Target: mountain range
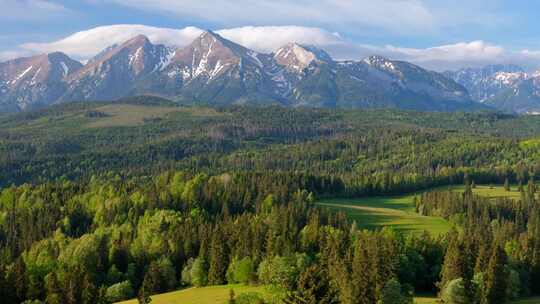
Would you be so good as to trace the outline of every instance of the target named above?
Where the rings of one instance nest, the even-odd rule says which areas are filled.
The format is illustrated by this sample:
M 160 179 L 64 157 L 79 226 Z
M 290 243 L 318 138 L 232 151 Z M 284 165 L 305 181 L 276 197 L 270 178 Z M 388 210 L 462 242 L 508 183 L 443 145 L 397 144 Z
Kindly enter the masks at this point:
M 495 107 L 506 111 L 533 112 L 540 109 L 540 95 L 536 89 L 539 79 L 513 66 L 495 66 L 484 69 L 468 69 L 455 72 L 437 73 L 407 62 L 390 60 L 379 56 L 372 56 L 359 61 L 335 61 L 328 53 L 316 47 L 290 43 L 269 54 L 256 52 L 226 39 L 210 31 L 206 31 L 185 48 L 176 49 L 163 45 L 151 43 L 147 37 L 139 35 L 121 44 L 109 46 L 84 65 L 60 52 L 8 61 L 0 64 L 0 111 L 21 111 L 63 102 L 91 100 L 112 100 L 135 95 L 155 95 L 178 101 L 211 105 L 246 104 L 278 104 L 286 106 L 304 106 L 342 108 L 378 108 L 389 107 L 429 111 L 467 111 Z
M 445 72 L 444 75 L 450 78 L 462 85 L 467 89 L 473 99 L 486 105 L 507 112 L 513 112 L 527 114 L 536 114 L 540 113 L 540 72 L 528 73 L 518 66 L 512 65 L 491 65 L 483 68 L 469 68 L 451 72 Z

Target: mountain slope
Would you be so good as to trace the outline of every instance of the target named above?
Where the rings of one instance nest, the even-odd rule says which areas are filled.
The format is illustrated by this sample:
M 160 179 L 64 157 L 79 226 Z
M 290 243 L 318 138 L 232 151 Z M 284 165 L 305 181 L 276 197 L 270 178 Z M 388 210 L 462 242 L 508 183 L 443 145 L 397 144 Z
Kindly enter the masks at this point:
M 64 79 L 82 68 L 82 64 L 70 58 L 64 54 L 58 52 L 31 57 L 12 60 L 0 64 L 0 110 L 24 110 L 49 104 L 54 102 L 63 94 L 66 89 Z
M 467 92 L 462 86 L 438 73 L 428 71 L 410 63 L 390 60 L 375 55 L 362 61 L 336 61 L 326 52 L 316 47 L 290 43 L 269 54 L 258 53 L 209 31 L 204 33 L 183 49 L 172 49 L 162 45 L 153 45 L 146 36 L 139 35 L 119 45 L 112 45 L 98 54 L 84 66 L 68 67 L 68 72 L 55 80 L 59 87 L 42 90 L 47 98 L 31 95 L 24 104 L 44 105 L 77 100 L 108 100 L 137 95 L 156 95 L 180 101 L 213 105 L 242 104 L 279 104 L 287 106 L 358 108 L 377 108 L 388 107 L 435 111 L 476 110 L 484 106 L 472 102 Z M 17 110 L 25 108 L 10 106 L 27 92 L 24 86 L 22 91 L 2 95 L 5 110 Z M 3 82 L 1 89 L 7 92 L 6 83 L 13 83 L 13 76 L 29 77 L 24 73 L 30 64 L 25 64 Z
M 389 60 L 378 56 L 373 56 L 359 62 L 352 61 L 342 62 L 324 62 L 311 65 L 306 71 L 293 93 L 296 102 L 303 105 L 322 106 L 346 108 L 372 108 L 391 107 L 418 110 L 443 111 L 470 110 L 482 108 L 477 104 L 472 102 L 466 90 L 461 86 L 438 73 L 428 71 L 409 63 Z
M 113 47 L 106 50 L 92 60 L 81 69 L 67 78 L 68 88 L 64 95 L 61 97 L 61 101 L 80 100 L 100 100 L 115 99 L 124 97 L 132 92 L 132 84 L 139 80 L 156 71 L 164 69 L 169 63 L 175 51 L 162 45 L 154 45 L 144 36 L 140 35 L 118 46 Z
M 503 111 L 530 114 L 540 114 L 540 77 L 530 77 L 519 82 L 512 88 L 510 88 L 492 97 L 486 101 L 486 104 Z
M 242 46 L 227 40 L 212 32 L 206 32 L 185 48 L 177 51 L 176 55 L 172 58 L 171 63 L 164 71 L 153 80 L 154 84 L 150 87 L 154 90 L 159 90 L 159 86 L 166 88 L 162 93 L 171 96 L 179 96 L 182 100 L 207 102 L 213 104 L 276 102 L 280 100 L 280 95 L 275 93 L 274 84 L 271 77 L 266 71 L 271 69 L 272 64 L 269 55 L 257 53 Z
M 485 104 L 506 112 L 527 113 L 536 113 L 540 112 L 540 78 L 538 73 L 529 74 L 519 67 L 512 65 L 492 65 L 484 68 L 476 69 L 464 69 L 454 72 L 445 72 L 446 75 L 467 88 L 474 99 Z
M 513 65 L 491 65 L 483 68 L 469 68 L 456 71 L 450 71 L 443 73 L 448 77 L 454 80 L 467 88 L 472 98 L 480 102 L 484 102 L 509 89 L 515 88 L 517 84 L 523 80 L 528 78 L 528 75 L 520 67 Z

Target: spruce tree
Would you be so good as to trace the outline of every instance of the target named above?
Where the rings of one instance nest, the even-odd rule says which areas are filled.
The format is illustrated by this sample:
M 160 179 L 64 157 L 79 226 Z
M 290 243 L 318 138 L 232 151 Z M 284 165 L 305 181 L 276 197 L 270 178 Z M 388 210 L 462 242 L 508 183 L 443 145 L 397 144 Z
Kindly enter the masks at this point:
M 228 264 L 228 258 L 226 253 L 225 242 L 222 233 L 218 228 L 213 235 L 211 243 L 210 250 L 208 277 L 208 283 L 211 285 L 220 285 L 225 283 L 225 277 Z
M 139 304 L 147 304 L 151 303 L 152 286 L 153 284 L 151 281 L 151 277 L 147 274 L 139 291 L 137 299 L 138 299 Z
M 501 304 L 506 302 L 507 273 L 505 269 L 506 257 L 504 250 L 498 246 L 494 246 L 487 270 L 486 271 L 484 284 L 485 288 L 482 300 L 482 304 Z
M 55 272 L 52 272 L 45 277 L 45 285 L 47 294 L 46 297 L 46 301 L 44 301 L 48 304 L 60 304 L 65 302 L 63 298 L 63 292 L 62 290 L 56 274 Z
M 462 248 L 460 244 L 459 238 L 455 230 L 450 236 L 448 247 L 445 254 L 444 261 L 441 272 L 441 280 L 439 283 L 439 289 L 442 290 L 447 284 L 453 280 L 463 277 L 464 262 L 462 256 Z
M 7 278 L 8 284 L 12 289 L 10 292 L 17 303 L 23 302 L 26 298 L 28 283 L 28 279 L 26 271 L 26 265 L 20 256 L 15 262 L 12 267 L 7 273 Z
M 93 283 L 89 274 L 86 274 L 83 279 L 82 286 L 82 288 L 81 303 L 86 304 L 92 304 L 97 302 L 99 293 L 98 294 L 98 290 Z
M 353 293 L 352 298 L 357 299 L 359 304 L 370 304 L 376 302 L 376 274 L 374 270 L 374 265 L 371 260 L 367 249 L 363 243 L 358 241 L 355 248 L 352 264 L 351 284 Z
M 331 304 L 338 303 L 337 296 L 337 292 L 331 287 L 329 278 L 325 270 L 321 269 L 319 265 L 312 265 L 305 270 L 300 276 L 298 282 L 296 290 L 288 293 L 283 302 L 287 304 Z

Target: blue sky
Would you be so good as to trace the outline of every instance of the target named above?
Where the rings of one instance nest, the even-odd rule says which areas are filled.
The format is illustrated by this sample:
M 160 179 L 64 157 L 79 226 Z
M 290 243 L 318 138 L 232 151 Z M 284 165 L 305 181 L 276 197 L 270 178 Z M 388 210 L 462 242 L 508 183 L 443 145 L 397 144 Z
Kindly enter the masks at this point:
M 181 29 L 188 27 L 217 30 L 229 29 L 228 35 L 238 42 L 250 41 L 250 47 L 266 52 L 284 42 L 277 35 L 307 43 L 318 44 L 340 59 L 358 59 L 370 53 L 378 53 L 397 59 L 409 60 L 433 69 L 457 68 L 463 66 L 477 66 L 489 63 L 517 63 L 532 69 L 540 67 L 540 21 L 537 15 L 540 10 L 540 1 L 464 0 L 447 1 L 433 0 L 306 0 L 287 1 L 281 0 L 95 0 L 0 0 L 0 61 L 50 50 L 55 47 L 82 61 L 89 56 L 68 43 L 85 45 L 80 41 L 72 39 L 62 44 L 52 44 L 78 32 L 85 31 L 98 27 L 120 24 L 135 24 L 167 29 Z M 99 35 L 117 34 L 118 28 L 99 31 Z M 94 43 L 89 49 L 101 48 L 105 42 Z M 158 42 L 169 43 L 162 34 Z M 264 38 L 270 36 L 272 44 Z M 179 38 L 175 35 L 168 40 Z M 179 47 L 186 42 L 178 42 Z

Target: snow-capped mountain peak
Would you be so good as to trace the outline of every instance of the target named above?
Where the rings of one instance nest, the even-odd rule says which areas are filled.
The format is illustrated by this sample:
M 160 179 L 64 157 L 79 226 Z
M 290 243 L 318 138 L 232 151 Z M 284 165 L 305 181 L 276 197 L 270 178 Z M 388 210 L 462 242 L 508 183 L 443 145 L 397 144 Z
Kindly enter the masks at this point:
M 75 72 L 81 68 L 82 64 L 59 52 L 55 52 L 31 57 L 21 58 L 0 63 L 0 102 L 11 99 L 17 101 L 10 106 L 16 109 L 27 109 L 37 102 L 45 104 L 53 102 L 63 93 L 64 87 L 64 81 L 68 75 Z
M 322 50 L 312 46 L 307 46 L 301 45 L 297 43 L 290 43 L 278 49 L 274 54 L 274 58 L 277 62 L 279 64 L 293 70 L 301 71 L 308 67 L 311 63 L 316 62 L 331 62 L 332 60 L 328 54 Z
M 427 71 L 415 65 L 374 56 L 362 61 L 336 62 L 324 51 L 312 46 L 290 43 L 270 54 L 260 53 L 228 40 L 213 32 L 209 31 L 203 33 L 189 45 L 178 50 L 154 44 L 145 36 L 139 35 L 125 42 L 107 48 L 81 68 L 71 63 L 69 58 L 51 54 L 44 60 L 53 63 L 58 82 L 56 87 L 38 87 L 51 96 L 41 98 L 30 89 L 48 70 L 35 59 L 19 65 L 7 78 L 1 75 L 4 64 L 0 64 L 0 108 L 23 98 L 29 102 L 37 104 L 41 101 L 47 104 L 75 100 L 110 100 L 138 94 L 149 94 L 169 97 L 180 100 L 205 102 L 209 104 L 220 105 L 235 103 L 276 103 L 293 106 L 366 107 L 402 107 L 410 109 L 448 110 L 472 108 L 476 106 L 462 87 L 438 73 Z M 6 82 L 21 84 L 22 89 L 11 94 L 3 94 L 10 90 Z

